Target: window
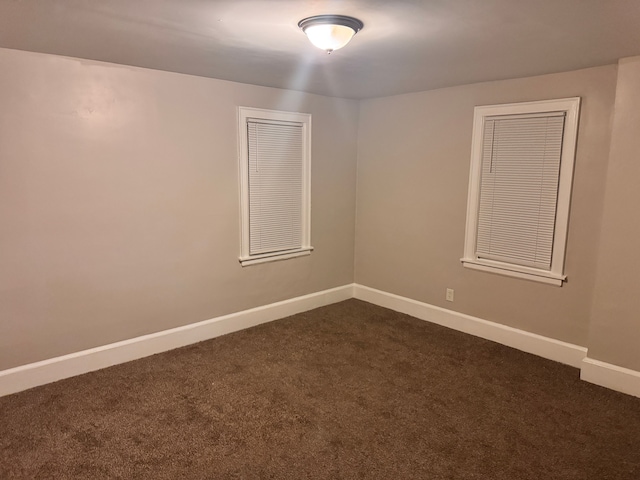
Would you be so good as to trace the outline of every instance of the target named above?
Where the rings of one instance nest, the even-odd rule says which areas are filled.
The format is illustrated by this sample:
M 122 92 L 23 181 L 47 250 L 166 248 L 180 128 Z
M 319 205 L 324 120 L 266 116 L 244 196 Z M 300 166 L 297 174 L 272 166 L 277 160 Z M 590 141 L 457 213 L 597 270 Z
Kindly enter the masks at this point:
M 311 116 L 307 114 L 264 110 L 240 107 L 239 116 L 241 219 L 241 250 L 240 261 L 243 266 L 305 255 L 309 254 L 312 249 L 310 245 L 310 146 Z
M 563 272 L 580 98 L 502 105 L 475 107 L 464 258 L 460 259 L 465 267 L 543 282 L 560 286 L 567 279 Z

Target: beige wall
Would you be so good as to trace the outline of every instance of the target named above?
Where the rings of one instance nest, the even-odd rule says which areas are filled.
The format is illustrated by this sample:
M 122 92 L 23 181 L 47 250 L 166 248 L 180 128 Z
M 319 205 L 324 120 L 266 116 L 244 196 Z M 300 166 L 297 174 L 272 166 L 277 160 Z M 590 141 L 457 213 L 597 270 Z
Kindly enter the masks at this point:
M 640 57 L 623 60 L 619 67 L 607 66 L 560 74 L 472 85 L 358 102 L 150 70 L 0 49 L 0 366 L 0 370 L 354 282 L 587 347 L 591 357 L 640 371 L 640 304 L 634 272 L 640 271 L 640 223 L 634 209 L 639 204 L 640 100 Z M 582 96 L 582 103 L 566 266 L 569 282 L 561 288 L 462 268 L 459 260 L 463 250 L 473 108 L 479 105 L 568 97 Z M 243 268 L 238 264 L 239 242 L 236 111 L 238 105 L 313 113 L 312 205 L 312 256 Z M 455 288 L 455 303 L 444 301 L 446 287 Z M 356 206 L 356 156 L 358 163 Z
M 598 266 L 598 270 L 589 343 L 589 357 L 640 371 L 640 160 L 640 56 L 621 60 L 619 66 L 611 146 Z
M 0 370 L 301 295 L 353 282 L 357 102 L 183 75 L 0 49 Z M 312 244 L 316 248 L 311 256 L 242 268 L 239 264 L 239 219 L 236 109 L 237 105 L 307 112 L 313 115 L 312 168 Z
M 610 123 L 615 95 L 616 66 L 605 66 L 566 73 L 464 86 L 406 95 L 362 101 L 360 111 L 358 158 L 356 249 L 356 282 L 368 286 L 579 345 L 587 345 L 591 299 L 595 278 L 596 258 L 610 139 Z M 569 97 L 582 96 L 581 112 L 566 263 L 567 282 L 562 288 L 519 279 L 466 269 L 459 263 L 463 253 L 473 114 L 473 106 Z M 446 287 L 455 289 L 455 303 L 445 302 Z

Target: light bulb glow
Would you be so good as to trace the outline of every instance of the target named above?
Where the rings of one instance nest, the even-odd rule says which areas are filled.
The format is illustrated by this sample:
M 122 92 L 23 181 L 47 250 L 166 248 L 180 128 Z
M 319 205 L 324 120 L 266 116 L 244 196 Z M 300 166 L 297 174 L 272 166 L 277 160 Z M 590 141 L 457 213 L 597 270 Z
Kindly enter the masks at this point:
M 306 28 L 305 33 L 313 45 L 325 51 L 330 52 L 337 50 L 347 45 L 355 34 L 355 31 L 349 27 L 338 25 L 321 24 L 319 25 L 313 25 Z

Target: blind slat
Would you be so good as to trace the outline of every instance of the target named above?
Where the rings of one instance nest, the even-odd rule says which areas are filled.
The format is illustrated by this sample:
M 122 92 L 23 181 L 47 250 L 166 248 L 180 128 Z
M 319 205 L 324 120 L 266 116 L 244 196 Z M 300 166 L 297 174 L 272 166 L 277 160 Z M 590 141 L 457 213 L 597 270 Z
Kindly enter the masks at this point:
M 249 249 L 251 254 L 267 253 L 298 248 L 302 247 L 302 191 L 303 156 L 302 125 L 283 122 L 261 122 L 247 121 L 249 160 Z
M 534 115 L 525 117 L 521 116 L 491 118 L 486 121 L 483 136 L 481 183 L 476 248 L 478 257 L 497 260 L 549 270 L 551 263 L 564 124 L 564 115 Z

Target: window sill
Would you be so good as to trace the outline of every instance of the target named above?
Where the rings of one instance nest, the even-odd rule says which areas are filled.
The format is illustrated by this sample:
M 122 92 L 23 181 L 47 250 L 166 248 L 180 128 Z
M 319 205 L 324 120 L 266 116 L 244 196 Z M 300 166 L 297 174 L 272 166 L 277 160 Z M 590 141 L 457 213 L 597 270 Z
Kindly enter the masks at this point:
M 240 257 L 239 260 L 243 267 L 262 263 L 278 261 L 293 258 L 310 255 L 310 254 L 314 247 L 306 247 L 301 249 L 267 253 L 263 254 L 253 255 L 246 257 Z
M 538 282 L 558 286 L 562 286 L 567 277 L 564 275 L 560 275 L 550 272 L 527 267 L 523 267 L 485 260 L 462 258 L 461 261 L 466 268 L 509 276 Z

